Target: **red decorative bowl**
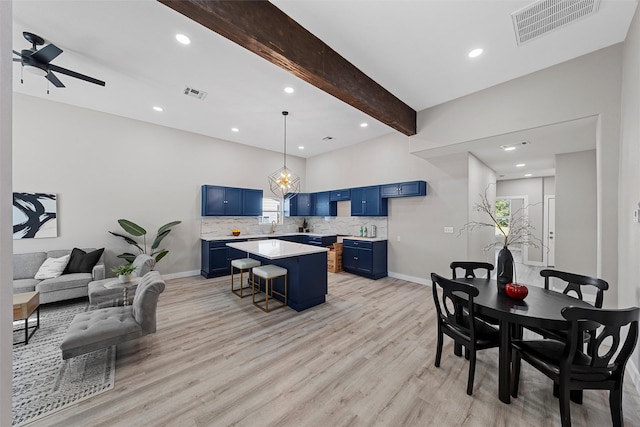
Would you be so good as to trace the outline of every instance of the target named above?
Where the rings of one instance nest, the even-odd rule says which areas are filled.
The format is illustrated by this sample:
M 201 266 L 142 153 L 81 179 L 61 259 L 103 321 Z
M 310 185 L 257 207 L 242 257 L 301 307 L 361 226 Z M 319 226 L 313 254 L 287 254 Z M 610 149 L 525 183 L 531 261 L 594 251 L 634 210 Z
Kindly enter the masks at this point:
M 513 283 L 507 283 L 505 287 L 505 291 L 507 295 L 511 298 L 519 300 L 523 300 L 528 294 L 528 288 L 524 285 L 517 284 Z

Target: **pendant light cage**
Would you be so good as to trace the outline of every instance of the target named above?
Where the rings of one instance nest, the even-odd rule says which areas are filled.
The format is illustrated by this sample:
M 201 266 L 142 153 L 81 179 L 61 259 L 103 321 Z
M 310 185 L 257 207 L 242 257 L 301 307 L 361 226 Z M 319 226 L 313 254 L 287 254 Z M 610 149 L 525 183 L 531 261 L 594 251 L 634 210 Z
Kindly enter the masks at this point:
M 278 197 L 286 201 L 296 196 L 300 191 L 300 177 L 289 169 L 286 164 L 286 120 L 288 112 L 283 110 L 282 114 L 284 117 L 284 154 L 283 167 L 268 176 L 271 192 Z

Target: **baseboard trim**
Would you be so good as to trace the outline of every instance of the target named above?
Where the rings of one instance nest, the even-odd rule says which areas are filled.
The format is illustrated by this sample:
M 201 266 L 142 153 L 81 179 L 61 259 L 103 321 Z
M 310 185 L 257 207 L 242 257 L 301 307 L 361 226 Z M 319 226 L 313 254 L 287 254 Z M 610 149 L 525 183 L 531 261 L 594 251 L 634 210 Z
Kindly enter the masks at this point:
M 181 278 L 187 277 L 196 276 L 200 275 L 200 270 L 194 270 L 190 271 L 187 271 L 162 275 L 163 279 L 167 280 Z
M 388 276 L 390 277 L 399 279 L 419 284 L 424 285 L 431 286 L 431 281 L 424 278 L 411 276 L 393 272 L 388 272 Z

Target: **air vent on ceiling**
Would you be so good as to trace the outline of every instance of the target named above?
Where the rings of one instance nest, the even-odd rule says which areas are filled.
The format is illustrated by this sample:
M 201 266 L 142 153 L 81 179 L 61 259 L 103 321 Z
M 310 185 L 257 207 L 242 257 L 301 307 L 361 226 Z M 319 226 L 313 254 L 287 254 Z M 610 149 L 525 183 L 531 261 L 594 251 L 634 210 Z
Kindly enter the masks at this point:
M 207 94 L 206 92 L 195 89 L 191 87 L 185 87 L 184 93 L 185 95 L 193 97 L 200 100 L 204 100 Z
M 332 136 L 325 136 L 327 137 L 323 137 L 322 140 L 325 141 L 330 141 L 334 139 Z
M 539 37 L 572 22 L 596 13 L 598 11 L 600 0 L 540 0 L 512 14 L 512 18 L 518 45 Z

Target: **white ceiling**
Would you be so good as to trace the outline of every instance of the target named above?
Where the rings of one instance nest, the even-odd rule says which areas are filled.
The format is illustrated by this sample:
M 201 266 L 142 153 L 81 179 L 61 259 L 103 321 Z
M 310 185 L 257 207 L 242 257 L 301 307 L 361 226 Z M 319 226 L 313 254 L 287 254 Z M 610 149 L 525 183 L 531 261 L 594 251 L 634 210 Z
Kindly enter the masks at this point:
M 14 0 L 14 49 L 18 51 L 30 47 L 22 35 L 23 30 L 36 33 L 65 51 L 51 63 L 106 81 L 105 88 L 59 74 L 59 78 L 68 87 L 60 89 L 51 86 L 47 96 L 47 79 L 24 72 L 24 84 L 20 84 L 21 66 L 14 64 L 14 91 L 22 93 L 279 152 L 283 149 L 283 127 L 281 111 L 288 110 L 287 129 L 287 154 L 309 157 L 381 136 L 395 131 L 153 0 L 57 1 Z M 417 111 L 448 101 L 623 41 L 637 5 L 637 0 L 603 0 L 597 13 L 521 46 L 517 46 L 510 14 L 533 2 L 526 1 L 392 0 L 272 0 L 274 4 L 391 92 Z M 204 101 L 184 96 L 186 85 L 209 93 Z M 500 174 L 510 173 L 496 160 L 476 154 Z M 186 34 L 193 40 L 189 46 L 179 45 L 174 37 L 177 32 Z M 473 60 L 466 57 L 467 51 L 480 46 L 486 53 Z M 296 89 L 290 96 L 282 91 L 287 85 Z M 161 113 L 151 110 L 154 105 L 162 106 L 165 110 Z M 241 129 L 236 133 L 231 131 L 232 126 Z M 322 140 L 328 136 L 334 137 L 330 142 Z M 362 122 L 370 124 L 365 128 L 359 127 Z M 526 135 L 511 135 L 515 137 L 532 138 Z

